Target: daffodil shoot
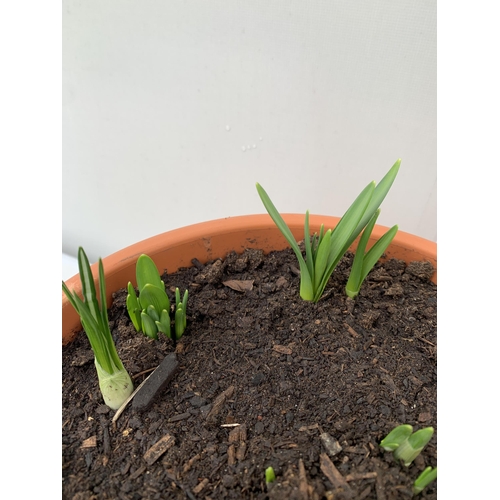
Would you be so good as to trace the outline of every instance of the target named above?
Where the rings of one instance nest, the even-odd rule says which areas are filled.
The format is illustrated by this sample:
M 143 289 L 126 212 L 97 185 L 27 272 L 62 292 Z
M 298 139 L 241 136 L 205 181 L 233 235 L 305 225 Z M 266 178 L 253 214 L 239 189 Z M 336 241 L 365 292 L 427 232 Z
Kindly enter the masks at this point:
M 62 288 L 69 301 L 79 315 L 84 330 L 88 338 L 94 354 L 96 370 L 100 388 L 105 404 L 114 410 L 120 408 L 133 392 L 133 383 L 118 354 L 110 331 L 107 310 L 104 272 L 102 262 L 99 258 L 99 280 L 100 300 L 98 300 L 94 280 L 89 262 L 84 250 L 80 247 L 78 253 L 78 260 L 79 272 L 82 288 L 83 300 L 75 291 L 71 292 L 63 281 Z

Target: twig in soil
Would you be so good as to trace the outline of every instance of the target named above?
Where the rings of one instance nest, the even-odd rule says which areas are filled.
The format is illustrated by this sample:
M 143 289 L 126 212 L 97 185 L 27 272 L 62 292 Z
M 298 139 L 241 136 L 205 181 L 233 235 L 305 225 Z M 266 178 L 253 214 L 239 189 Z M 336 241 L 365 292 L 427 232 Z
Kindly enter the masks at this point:
M 363 473 L 358 473 L 348 474 L 345 478 L 346 481 L 350 481 L 366 479 L 373 479 L 377 478 L 377 472 L 367 472 Z
M 416 337 L 417 339 L 422 341 L 434 347 L 435 347 L 437 346 L 433 343 L 425 339 L 420 337 Z
M 175 438 L 168 434 L 164 436 L 147 450 L 143 457 L 147 464 L 151 465 L 158 460 L 159 457 L 175 444 Z
M 132 379 L 135 379 L 147 373 L 149 373 L 155 370 L 157 368 L 155 367 L 153 368 L 151 368 L 138 373 L 132 376 Z
M 335 488 L 341 488 L 345 493 L 349 494 L 353 493 L 350 487 L 347 482 L 335 466 L 326 453 L 322 453 L 320 456 L 320 466 L 321 470 L 329 480 L 333 484 Z
M 348 331 L 353 337 L 358 338 L 361 336 L 361 335 L 354 330 L 351 326 L 346 323 L 344 323 L 344 327 L 346 327 Z
M 211 422 L 214 418 L 219 412 L 222 406 L 227 399 L 231 397 L 234 391 L 234 386 L 232 385 L 219 395 L 215 400 L 212 408 L 207 415 L 206 420 L 207 422 Z
M 116 422 L 127 406 L 130 401 L 134 398 L 137 393 L 143 386 L 150 377 L 153 374 L 150 374 L 136 389 L 127 399 L 123 404 L 116 412 L 112 420 L 113 428 L 113 430 L 116 430 Z
M 305 469 L 305 467 L 302 459 L 299 459 L 299 491 L 301 496 L 304 500 L 308 500 L 309 496 L 309 486 L 307 480 Z

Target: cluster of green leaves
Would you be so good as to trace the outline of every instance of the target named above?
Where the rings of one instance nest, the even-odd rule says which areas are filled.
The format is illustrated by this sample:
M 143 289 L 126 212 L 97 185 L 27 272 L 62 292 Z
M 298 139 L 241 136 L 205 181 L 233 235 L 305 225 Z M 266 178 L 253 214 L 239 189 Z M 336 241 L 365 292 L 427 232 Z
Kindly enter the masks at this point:
M 434 432 L 433 427 L 429 427 L 413 432 L 413 427 L 407 424 L 403 424 L 396 427 L 381 441 L 380 446 L 386 450 L 392 452 L 395 458 L 402 461 L 404 465 L 408 467 L 428 443 L 432 437 Z M 427 467 L 414 482 L 413 489 L 415 494 L 420 493 L 424 487 L 437 478 L 437 468 Z
M 109 327 L 107 308 L 104 272 L 102 260 L 99 258 L 99 286 L 100 296 L 98 301 L 94 280 L 89 262 L 84 250 L 80 247 L 78 253 L 79 274 L 82 287 L 83 301 L 75 291 L 71 292 L 63 281 L 62 288 L 70 303 L 79 314 L 83 328 L 88 338 L 95 357 L 95 364 L 101 392 L 105 402 L 111 409 L 118 409 L 133 392 L 133 384 L 130 377 L 118 355 Z
M 365 229 L 358 248 L 346 291 L 348 295 L 353 297 L 357 295 L 362 283 L 371 269 L 386 249 L 396 234 L 398 227 L 394 226 L 365 254 L 365 249 L 376 221 L 379 214 L 379 207 L 390 189 L 399 170 L 401 160 L 399 159 L 378 184 L 372 182 L 365 187 L 345 213 L 335 228 L 326 230 L 322 224 L 319 235 L 315 233 L 311 239 L 309 227 L 309 211 L 306 211 L 304 229 L 305 259 L 292 233 L 266 192 L 257 182 L 256 186 L 258 193 L 267 211 L 283 235 L 291 246 L 298 260 L 300 268 L 300 295 L 304 300 L 316 302 L 321 298 L 328 281 L 338 263 L 354 241 L 361 233 Z
M 186 327 L 186 315 L 188 296 L 188 290 L 186 290 L 182 299 L 178 288 L 176 288 L 175 295 L 176 301 L 173 314 L 174 329 L 172 333 L 171 307 L 164 283 L 153 260 L 148 256 L 144 254 L 139 257 L 136 266 L 136 276 L 139 295 L 137 295 L 132 283 L 128 282 L 127 309 L 130 317 L 137 331 L 141 331 L 151 338 L 158 339 L 158 332 L 162 332 L 176 343 L 182 336 Z

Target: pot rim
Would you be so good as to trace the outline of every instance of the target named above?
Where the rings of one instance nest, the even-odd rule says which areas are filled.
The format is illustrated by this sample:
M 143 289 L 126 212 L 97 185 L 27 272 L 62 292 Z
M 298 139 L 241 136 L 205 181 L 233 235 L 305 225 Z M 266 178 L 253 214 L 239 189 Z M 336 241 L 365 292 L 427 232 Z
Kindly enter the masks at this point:
M 135 284 L 135 263 L 138 257 L 144 253 L 150 256 L 155 262 L 162 274 L 165 269 L 171 274 L 182 267 L 192 267 L 192 258 L 197 258 L 201 263 L 224 257 L 231 250 L 241 253 L 246 248 L 262 249 L 266 253 L 273 250 L 280 250 L 290 246 L 268 214 L 255 214 L 230 217 L 212 220 L 194 224 L 171 230 L 140 241 L 102 258 L 106 279 L 106 291 L 109 308 L 112 293 L 127 286 L 128 280 Z M 421 237 L 399 230 L 386 252 L 387 258 L 396 257 L 408 263 L 413 260 L 429 260 L 437 270 L 437 244 Z M 79 317 L 62 292 L 63 344 L 69 342 L 81 328 Z M 285 213 L 281 215 L 298 241 L 304 238 L 304 214 Z M 322 223 L 327 228 L 334 228 L 340 219 L 339 217 L 310 214 L 310 233 L 319 232 Z M 375 224 L 368 248 L 390 228 Z M 81 294 L 81 286 L 78 274 L 65 281 L 69 289 Z M 91 266 L 94 276 L 98 276 L 98 262 Z M 437 284 L 437 272 L 431 280 Z M 356 241 L 351 248 L 356 246 Z

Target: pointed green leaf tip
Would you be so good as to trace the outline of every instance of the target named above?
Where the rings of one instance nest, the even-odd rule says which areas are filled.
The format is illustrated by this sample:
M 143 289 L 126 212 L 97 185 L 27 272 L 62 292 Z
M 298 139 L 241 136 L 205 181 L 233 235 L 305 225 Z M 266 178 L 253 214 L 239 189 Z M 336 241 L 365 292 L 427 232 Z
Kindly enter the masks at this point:
M 150 284 L 164 290 L 164 285 L 161 279 L 157 268 L 153 260 L 148 256 L 143 254 L 137 259 L 136 270 L 136 277 L 139 290 L 140 293 L 146 284 Z

